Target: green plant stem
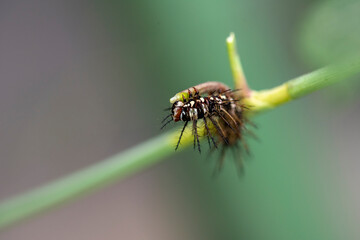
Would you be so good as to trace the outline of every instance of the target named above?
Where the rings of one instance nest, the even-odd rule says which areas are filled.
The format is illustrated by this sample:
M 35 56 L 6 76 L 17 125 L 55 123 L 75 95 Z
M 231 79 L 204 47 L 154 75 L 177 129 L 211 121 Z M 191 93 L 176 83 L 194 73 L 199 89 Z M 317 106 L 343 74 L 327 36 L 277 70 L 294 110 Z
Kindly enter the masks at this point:
M 177 135 L 172 132 L 161 135 L 122 153 L 111 157 L 99 163 L 77 172 L 71 175 L 58 180 L 2 203 L 0 206 L 0 229 L 4 228 L 33 215 L 55 207 L 79 196 L 103 187 L 116 180 L 119 180 L 138 172 L 159 162 L 166 156 L 174 153 L 174 145 L 170 144 Z
M 55 207 L 92 191 L 100 189 L 106 185 L 137 173 L 161 161 L 164 157 L 175 154 L 174 147 L 178 138 L 179 131 L 175 131 L 161 135 L 131 149 L 107 159 L 99 163 L 41 187 L 19 196 L 8 200 L 0 204 L 0 229 L 13 225 L 18 222 L 31 216 Z M 311 73 L 298 77 L 270 90 L 256 91 L 251 91 L 251 95 L 243 100 L 253 107 L 251 112 L 257 113 L 267 110 L 325 87 L 333 83 L 343 80 L 360 72 L 360 58 L 346 63 L 325 67 Z M 192 142 L 191 130 L 185 130 L 182 140 L 182 148 Z
M 360 71 L 360 57 L 358 58 L 354 58 L 345 62 L 327 66 L 296 78 L 286 82 L 281 85 L 271 89 L 258 91 L 251 91 L 250 97 L 244 99 L 244 102 L 250 106 L 252 106 L 251 111 L 254 114 L 268 110 L 290 101 L 301 97 L 346 79 L 359 73 Z
M 293 100 L 294 99 L 301 97 L 310 93 L 318 90 L 342 80 L 354 75 L 359 72 L 360 66 L 360 56 L 359 58 L 337 64 L 331 65 L 320 69 L 310 73 L 291 80 L 287 83 L 289 94 Z
M 247 83 L 243 68 L 241 62 L 240 57 L 237 51 L 236 41 L 235 34 L 231 32 L 229 36 L 226 40 L 227 47 L 230 66 L 232 73 L 234 81 L 235 89 L 240 89 L 241 97 L 248 97 L 250 93 L 250 90 Z

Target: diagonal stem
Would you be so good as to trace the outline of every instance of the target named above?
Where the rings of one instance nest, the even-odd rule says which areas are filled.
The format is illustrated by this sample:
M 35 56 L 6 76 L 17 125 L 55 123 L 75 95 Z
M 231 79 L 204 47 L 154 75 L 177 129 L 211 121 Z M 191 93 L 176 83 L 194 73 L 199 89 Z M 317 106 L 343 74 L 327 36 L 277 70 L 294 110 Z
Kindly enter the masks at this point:
M 249 98 L 244 99 L 244 103 L 250 107 L 253 114 L 274 108 L 287 102 L 301 97 L 341 81 L 357 74 L 360 72 L 360 57 L 358 58 L 354 58 L 345 62 L 340 63 L 327 66 L 288 81 L 279 86 L 268 90 L 252 91 Z

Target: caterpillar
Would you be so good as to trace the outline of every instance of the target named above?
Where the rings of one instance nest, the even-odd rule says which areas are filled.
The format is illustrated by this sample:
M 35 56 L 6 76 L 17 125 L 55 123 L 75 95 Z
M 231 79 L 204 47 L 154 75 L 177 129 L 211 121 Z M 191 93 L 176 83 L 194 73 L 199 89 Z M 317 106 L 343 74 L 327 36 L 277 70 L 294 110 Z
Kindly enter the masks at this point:
M 248 153 L 248 148 L 243 138 L 243 134 L 246 130 L 245 123 L 249 121 L 244 117 L 243 112 L 249 109 L 242 103 L 237 90 L 232 90 L 222 83 L 214 82 L 208 82 L 190 88 L 179 93 L 172 99 L 173 103 L 171 108 L 167 108 L 172 112 L 165 117 L 162 123 L 164 123 L 163 128 L 172 121 L 177 122 L 181 121 L 184 122 L 175 150 L 177 150 L 180 144 L 183 133 L 189 122 L 192 122 L 192 133 L 194 136 L 194 150 L 197 144 L 198 151 L 201 152 L 198 130 L 197 125 L 200 120 L 204 123 L 206 135 L 210 149 L 212 144 L 214 148 L 218 148 L 218 145 L 222 145 L 222 159 L 226 147 L 238 146 L 238 141 L 241 141 Z M 209 123 L 216 129 L 214 135 L 210 130 Z M 201 94 L 207 94 L 207 96 L 201 96 Z

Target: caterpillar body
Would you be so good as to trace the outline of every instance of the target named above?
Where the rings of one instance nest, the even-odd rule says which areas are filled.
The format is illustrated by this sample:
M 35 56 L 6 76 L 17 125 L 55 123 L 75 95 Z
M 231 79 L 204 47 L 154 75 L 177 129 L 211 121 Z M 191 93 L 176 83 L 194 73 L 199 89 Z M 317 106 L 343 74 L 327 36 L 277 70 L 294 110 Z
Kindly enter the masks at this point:
M 215 87 L 209 88 L 205 83 L 186 90 L 187 96 L 182 95 L 181 99 L 175 101 L 170 109 L 171 112 L 164 120 L 170 117 L 172 118 L 166 122 L 163 127 L 172 121 L 176 122 L 183 121 L 184 125 L 179 137 L 175 150 L 178 149 L 184 131 L 189 122 L 192 122 L 192 130 L 194 137 L 194 147 L 198 145 L 198 151 L 201 152 L 197 124 L 199 121 L 203 121 L 207 138 L 210 146 L 211 147 L 210 139 L 216 149 L 219 143 L 226 146 L 236 145 L 238 140 L 242 139 L 246 119 L 244 118 L 243 113 L 244 109 L 248 109 L 244 105 L 240 103 L 240 99 L 234 94 L 238 90 L 232 90 L 226 87 L 222 83 L 221 87 L 213 88 Z M 215 135 L 210 131 L 209 124 L 212 124 L 216 130 Z M 200 91 L 204 89 L 204 86 L 207 87 L 205 93 L 208 96 L 201 96 Z M 211 83 L 215 86 L 214 82 Z

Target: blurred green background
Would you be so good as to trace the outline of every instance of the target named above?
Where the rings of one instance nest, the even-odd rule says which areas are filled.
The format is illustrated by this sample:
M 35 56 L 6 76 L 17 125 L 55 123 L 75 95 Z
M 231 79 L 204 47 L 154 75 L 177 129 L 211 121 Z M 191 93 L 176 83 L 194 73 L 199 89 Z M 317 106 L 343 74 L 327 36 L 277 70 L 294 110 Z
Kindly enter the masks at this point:
M 179 91 L 205 81 L 221 81 L 232 87 L 232 80 L 224 41 L 231 31 L 236 34 L 238 48 L 249 84 L 254 89 L 263 89 L 272 87 L 331 62 L 359 52 L 360 40 L 359 20 L 360 6 L 359 1 L 288 1 L 284 0 L 262 1 L 142 1 L 0 1 L 0 162 L 0 201 L 90 165 L 159 134 L 160 122 L 164 115 L 163 109 L 169 106 L 169 98 Z M 211 175 L 218 156 L 215 152 L 210 159 L 189 149 L 140 174 L 58 209 L 27 221 L 0 234 L 1 239 L 63 239 L 306 239 L 359 239 L 360 201 L 358 162 L 360 100 L 356 93 L 360 86 L 356 82 L 328 88 L 264 114 L 254 119 L 259 128 L 256 132 L 261 142 L 250 141 L 253 156 L 246 161 L 246 174 L 239 179 L 230 153 L 220 177 L 213 179 Z

